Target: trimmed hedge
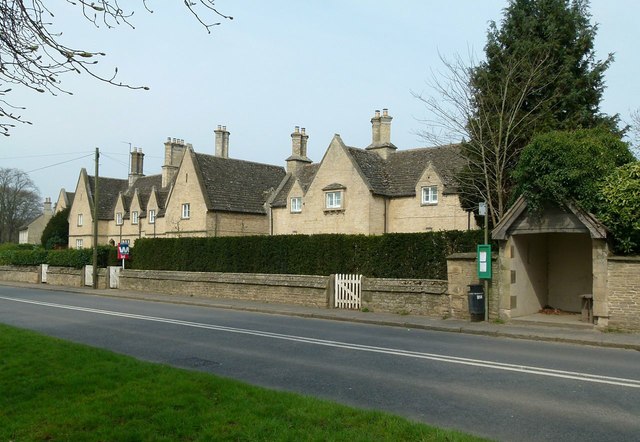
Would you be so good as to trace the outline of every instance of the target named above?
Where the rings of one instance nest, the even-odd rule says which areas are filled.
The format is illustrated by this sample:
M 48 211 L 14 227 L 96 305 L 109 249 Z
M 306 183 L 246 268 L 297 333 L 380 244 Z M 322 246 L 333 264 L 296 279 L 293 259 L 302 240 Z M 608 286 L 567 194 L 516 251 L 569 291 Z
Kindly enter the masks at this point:
M 370 277 L 436 279 L 447 279 L 446 257 L 453 253 L 475 251 L 476 244 L 482 243 L 483 232 L 476 231 L 448 231 L 423 233 L 389 234 L 377 236 L 331 234 L 233 237 L 185 238 L 143 238 L 136 241 L 135 262 L 127 265 L 130 269 L 245 273 L 327 275 L 337 273 L 358 273 Z
M 93 256 L 93 249 L 73 249 L 51 250 L 48 251 L 43 248 L 33 248 L 32 245 L 30 250 L 26 250 L 18 248 L 0 250 L 0 265 L 21 265 L 25 266 L 32 265 L 48 264 L 54 266 L 81 268 L 85 265 L 92 264 Z M 108 246 L 98 246 L 98 267 L 105 267 L 108 265 L 118 265 L 116 248 Z

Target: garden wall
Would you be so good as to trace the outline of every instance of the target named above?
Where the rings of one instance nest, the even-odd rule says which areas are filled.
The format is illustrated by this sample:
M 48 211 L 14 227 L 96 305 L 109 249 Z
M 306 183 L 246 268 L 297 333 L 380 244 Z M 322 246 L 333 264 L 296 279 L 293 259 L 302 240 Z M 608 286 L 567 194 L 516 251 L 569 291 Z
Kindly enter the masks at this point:
M 608 326 L 615 329 L 626 330 L 640 330 L 640 257 L 609 257 L 607 265 L 607 291 L 609 311 L 609 315 Z

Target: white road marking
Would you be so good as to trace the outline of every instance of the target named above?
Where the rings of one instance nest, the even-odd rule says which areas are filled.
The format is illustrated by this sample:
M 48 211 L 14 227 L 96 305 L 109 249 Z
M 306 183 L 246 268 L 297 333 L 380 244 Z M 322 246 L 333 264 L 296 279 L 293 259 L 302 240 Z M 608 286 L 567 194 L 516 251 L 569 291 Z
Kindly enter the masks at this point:
M 190 327 L 263 337 L 338 348 L 422 359 L 508 371 L 569 379 L 634 388 L 640 388 L 640 380 L 605 376 L 522 365 L 510 364 L 484 360 L 466 358 L 389 348 L 318 339 L 314 338 L 223 326 L 142 315 L 82 307 L 29 300 L 4 297 L 0 297 L 4 300 L 49 307 L 104 315 Z

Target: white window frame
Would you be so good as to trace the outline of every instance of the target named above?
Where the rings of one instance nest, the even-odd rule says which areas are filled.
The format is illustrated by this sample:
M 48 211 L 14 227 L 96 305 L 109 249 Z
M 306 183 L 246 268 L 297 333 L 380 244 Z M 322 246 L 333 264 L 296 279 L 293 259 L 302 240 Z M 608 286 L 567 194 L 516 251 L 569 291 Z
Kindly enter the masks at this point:
M 155 222 L 156 217 L 156 213 L 155 209 L 151 209 L 150 211 L 149 209 L 149 215 L 148 220 L 149 224 L 154 224 Z
M 182 206 L 181 218 L 184 219 L 189 219 L 190 217 L 190 203 L 183 203 Z
M 423 186 L 421 192 L 421 203 L 424 205 L 434 205 L 438 204 L 438 186 Z
M 340 191 L 329 191 L 325 193 L 325 208 L 330 210 L 341 209 L 343 208 L 343 191 L 339 190 Z
M 138 224 L 139 220 L 138 211 L 132 211 L 131 214 L 131 224 Z
M 122 225 L 123 223 L 123 216 L 122 212 L 117 212 L 116 215 L 116 225 Z
M 290 200 L 290 209 L 291 213 L 301 213 L 302 211 L 302 197 L 292 197 Z
M 83 239 L 76 239 L 76 249 L 83 249 Z
M 83 214 L 81 213 L 80 212 L 77 216 L 77 226 L 83 226 Z

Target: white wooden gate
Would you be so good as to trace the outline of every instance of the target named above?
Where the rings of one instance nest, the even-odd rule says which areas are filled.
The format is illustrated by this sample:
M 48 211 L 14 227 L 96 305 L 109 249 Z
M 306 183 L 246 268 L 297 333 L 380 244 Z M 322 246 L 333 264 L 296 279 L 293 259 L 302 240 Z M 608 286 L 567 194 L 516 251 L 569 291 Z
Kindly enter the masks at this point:
M 362 275 L 342 274 L 335 274 L 335 308 L 354 309 L 361 309 Z

